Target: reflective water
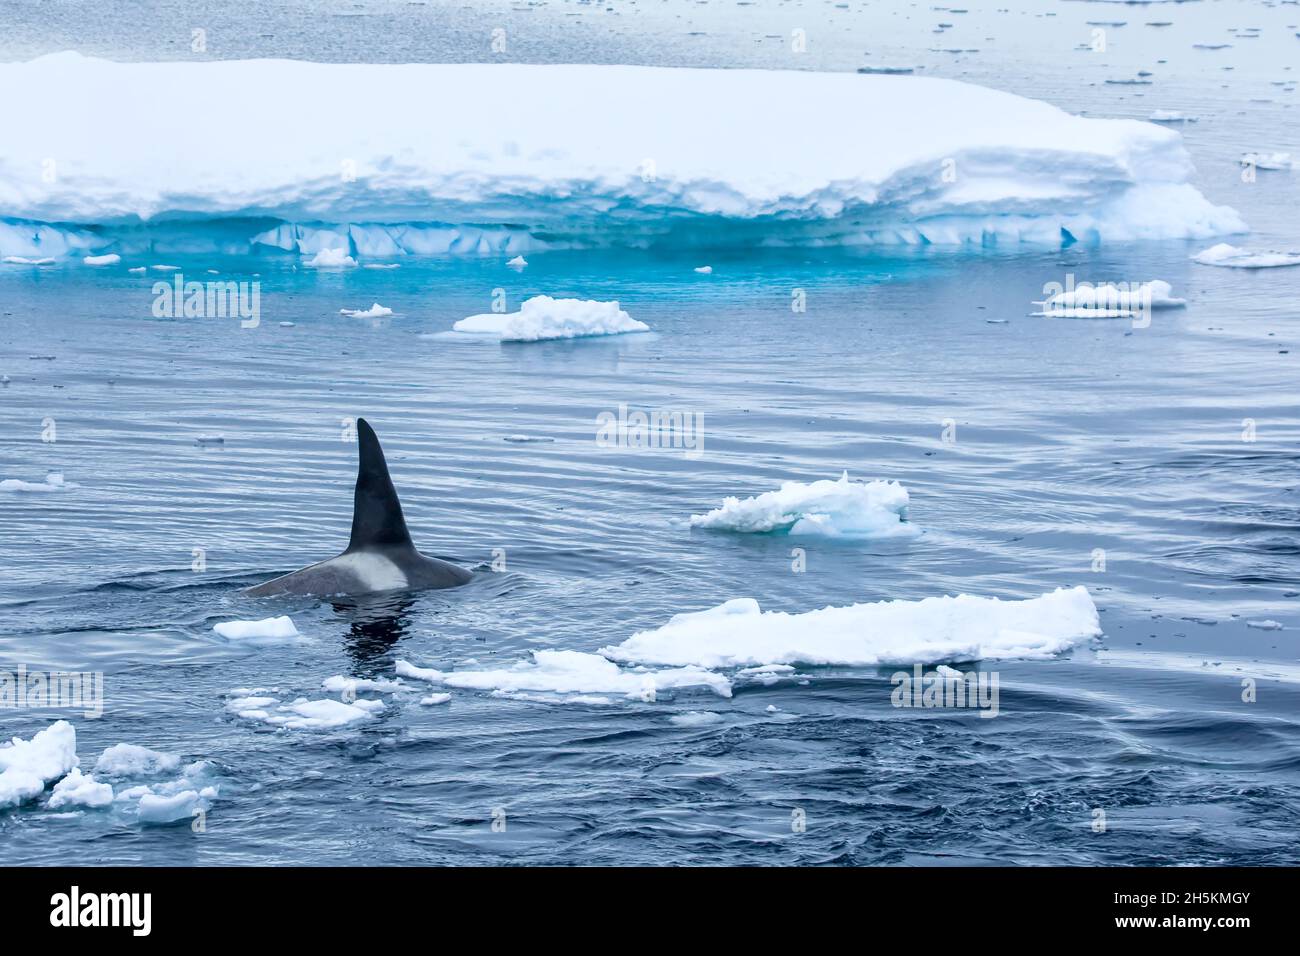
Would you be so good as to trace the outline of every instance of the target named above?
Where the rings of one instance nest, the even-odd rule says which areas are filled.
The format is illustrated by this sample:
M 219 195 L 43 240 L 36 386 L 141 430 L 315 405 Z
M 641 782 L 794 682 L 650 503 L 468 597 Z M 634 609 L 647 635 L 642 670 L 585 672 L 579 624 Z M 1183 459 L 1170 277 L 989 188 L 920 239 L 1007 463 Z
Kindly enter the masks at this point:
M 202 835 L 184 826 L 145 829 L 98 810 L 64 818 L 38 804 L 0 814 L 6 859 L 29 862 L 1094 863 L 1294 863 L 1297 857 L 1300 580 L 1299 269 L 1247 273 L 1192 265 L 1203 242 L 1053 251 L 548 253 L 519 274 L 495 260 L 420 260 L 389 271 L 310 272 L 287 258 L 166 257 L 187 273 L 261 281 L 262 323 L 152 317 L 152 276 L 74 266 L 0 272 L 0 477 L 37 481 L 54 469 L 77 487 L 49 493 L 0 493 L 0 662 L 106 672 L 103 718 L 51 711 L 0 711 L 0 731 L 27 737 L 58 715 L 76 722 L 83 764 L 121 740 L 213 762 L 220 791 Z M 223 694 L 243 686 L 317 698 L 328 675 L 391 676 L 397 656 L 430 666 L 506 665 L 541 647 L 594 650 L 685 611 L 743 595 L 780 610 L 958 592 L 1019 597 L 1084 582 L 1102 611 L 1105 640 L 1055 662 L 984 664 L 1001 676 L 1000 716 L 893 709 L 888 671 L 812 668 L 771 686 L 740 682 L 732 700 L 692 691 L 603 707 L 515 700 L 460 690 L 441 708 L 395 694 L 380 717 L 346 732 L 279 732 L 226 714 Z M 1300 149 L 1287 106 L 1250 100 L 1285 68 L 1252 52 L 1300 14 L 1245 4 L 1240 25 L 1267 26 L 1266 37 L 1224 50 L 1246 78 L 1225 89 L 1184 44 L 1227 29 L 1189 4 L 1154 10 L 1064 2 L 1006 32 L 992 6 L 969 14 L 982 36 L 1015 34 L 1017 50 L 1060 48 L 1025 61 L 984 42 L 967 76 L 1100 114 L 1145 116 L 1154 108 L 1189 108 L 1203 118 L 1186 132 L 1206 195 L 1239 208 L 1256 232 L 1241 244 L 1296 247 L 1294 173 L 1241 183 L 1235 159 L 1245 148 Z M 341 421 L 359 414 L 378 428 L 418 546 L 479 571 L 464 590 L 374 602 L 252 601 L 237 588 L 336 552 L 346 542 L 355 455 Z M 793 573 L 790 539 L 690 532 L 687 516 L 786 481 L 836 475 L 902 480 L 923 537 L 879 544 L 805 541 L 807 572 Z M 572 37 L 613 34 L 601 9 L 572 4 L 509 13 L 520 46 L 537 59 L 755 63 L 750 34 L 781 12 L 730 6 L 702 54 L 661 13 L 613 3 L 640 51 Z M 327 59 L 457 59 L 458 40 L 428 36 L 425 54 L 378 42 L 435 14 L 477 36 L 488 21 L 468 8 L 343 5 L 349 33 L 292 5 L 257 7 L 273 37 L 255 36 L 250 11 L 218 55 L 289 55 Z M 599 341 L 497 346 L 441 336 L 456 319 L 489 309 L 495 288 L 513 305 L 535 293 L 617 299 L 654 333 Z M 1156 313 L 1152 325 L 1029 318 L 1044 282 L 1167 279 L 1189 308 Z M 125 16 L 102 4 L 105 31 L 6 2 L 7 58 L 66 46 L 134 58 L 161 56 L 164 31 L 125 30 Z M 597 448 L 595 416 L 623 405 L 703 413 L 704 455 Z M 1154 90 L 1099 85 L 1116 70 L 1071 50 L 1090 20 L 1131 20 L 1116 32 L 1171 30 L 1166 50 L 1115 41 L 1128 57 L 1172 63 Z M 309 643 L 251 648 L 215 637 L 213 622 L 290 613 Z M 913 7 L 886 49 L 907 62 L 932 63 L 930 21 L 957 18 Z M 847 14 L 830 5 L 797 13 L 828 32 Z M 337 314 L 377 300 L 397 314 L 371 322 Z M 717 711 L 720 723 L 684 728 L 669 721 L 681 711 Z M 852 69 L 838 43 L 809 65 Z M 187 44 L 192 16 L 176 12 L 174 35 Z M 793 290 L 806 290 L 807 313 L 790 311 Z M 1192 26 L 1144 28 L 1143 20 L 1192 21 Z

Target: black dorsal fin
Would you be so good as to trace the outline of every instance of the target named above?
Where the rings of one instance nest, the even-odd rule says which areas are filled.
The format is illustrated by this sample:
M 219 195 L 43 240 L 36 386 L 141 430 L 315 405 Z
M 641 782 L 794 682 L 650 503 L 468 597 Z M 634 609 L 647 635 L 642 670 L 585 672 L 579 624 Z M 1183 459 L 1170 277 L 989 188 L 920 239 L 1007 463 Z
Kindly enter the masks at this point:
M 400 503 L 390 477 L 384 455 L 375 432 L 365 420 L 359 418 L 356 423 L 359 449 L 359 465 L 354 496 L 354 515 L 348 552 L 373 547 L 412 546 Z

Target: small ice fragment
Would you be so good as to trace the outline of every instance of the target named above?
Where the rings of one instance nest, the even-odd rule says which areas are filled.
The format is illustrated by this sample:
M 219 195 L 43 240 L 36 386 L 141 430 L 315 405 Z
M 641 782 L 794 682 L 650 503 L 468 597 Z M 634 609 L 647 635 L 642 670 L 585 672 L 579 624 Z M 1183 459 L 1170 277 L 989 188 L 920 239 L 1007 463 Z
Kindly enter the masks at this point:
M 704 275 L 712 274 L 713 270 L 712 266 L 706 266 L 697 267 L 693 270 L 699 274 L 706 274 Z
M 83 263 L 90 266 L 105 266 L 120 263 L 121 259 L 120 255 L 116 254 L 107 254 L 103 255 L 94 255 L 83 257 Z
M 394 315 L 392 310 L 376 302 L 369 309 L 359 310 L 340 309 L 340 314 L 352 317 L 363 318 L 376 318 Z
M 213 625 L 213 630 L 220 636 L 230 640 L 238 640 L 272 638 L 272 639 L 298 637 L 299 633 L 289 616 L 279 616 L 255 621 L 238 620 L 223 622 Z
M 317 268 L 338 268 L 355 267 L 358 263 L 343 249 L 322 248 L 306 263 L 306 267 Z
M 505 264 L 510 267 L 521 270 L 528 265 L 527 261 L 522 255 L 518 255 L 510 260 Z
M 453 696 L 449 693 L 436 693 L 421 698 L 420 704 L 424 706 L 431 706 L 444 704 L 450 701 Z

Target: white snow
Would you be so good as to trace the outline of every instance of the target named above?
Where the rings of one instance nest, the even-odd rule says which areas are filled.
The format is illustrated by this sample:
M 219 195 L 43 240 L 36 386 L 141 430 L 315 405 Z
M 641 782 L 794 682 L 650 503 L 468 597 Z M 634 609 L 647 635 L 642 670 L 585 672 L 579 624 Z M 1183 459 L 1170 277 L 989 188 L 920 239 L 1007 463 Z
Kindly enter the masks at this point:
M 92 775 L 84 775 L 79 768 L 73 768 L 66 776 L 55 785 L 47 805 L 49 809 L 59 809 L 66 806 L 81 806 L 96 808 L 111 805 L 114 800 L 112 785 L 98 782 Z
M 105 266 L 120 263 L 121 259 L 120 255 L 116 254 L 107 254 L 103 255 L 91 255 L 83 257 L 83 263 L 92 266 Z
M 389 316 L 393 315 L 393 310 L 375 302 L 369 309 L 359 310 L 340 309 L 340 314 L 352 317 L 363 318 L 373 318 Z
M 763 612 L 752 598 L 733 599 L 708 610 L 676 615 L 659 629 L 637 633 L 619 645 L 602 648 L 599 653 L 615 661 L 714 668 L 754 666 L 772 662 L 869 666 L 1010 658 L 1045 659 L 1101 632 L 1097 611 L 1086 588 L 1059 589 L 1034 599 L 1009 601 L 967 595 L 936 597 L 915 601 L 900 600 L 826 608 L 801 613 Z
M 293 638 L 301 636 L 289 616 L 279 616 L 260 620 L 237 620 L 218 623 L 212 627 L 218 635 L 229 640 L 275 640 Z
M 1161 309 L 1185 307 L 1186 299 L 1172 297 L 1172 286 L 1164 280 L 1154 280 L 1121 286 L 1111 283 L 1092 284 L 1084 283 L 1050 297 L 1041 303 L 1044 315 L 1074 317 L 1068 313 L 1078 312 L 1085 315 L 1094 311 L 1116 316 L 1127 316 L 1146 309 Z
M 172 771 L 180 765 L 179 756 L 128 743 L 119 743 L 106 749 L 97 760 L 94 768 L 96 773 L 111 777 L 149 775 Z
M 1219 243 L 1191 257 L 1193 261 L 1206 265 L 1251 269 L 1293 266 L 1300 265 L 1300 252 L 1256 251 L 1233 246 L 1225 243 Z
M 335 268 L 354 267 L 357 263 L 344 249 L 328 248 L 322 248 L 306 262 L 307 266 L 313 268 Z
M 540 295 L 525 300 L 517 313 L 491 313 L 472 316 L 456 322 L 452 328 L 458 332 L 491 336 L 504 341 L 539 341 L 648 331 L 649 327 L 621 310 L 617 301 L 602 302 L 593 300 L 561 299 Z
M 0 747 L 0 809 L 16 806 L 41 794 L 48 783 L 59 779 L 79 765 L 76 749 L 76 731 L 72 724 L 64 720 L 60 720 L 36 733 L 29 741 L 14 736 L 9 743 Z
M 878 480 L 863 482 L 850 481 L 846 471 L 838 480 L 823 479 L 809 483 L 786 481 L 776 490 L 745 499 L 728 496 L 720 507 L 705 514 L 690 516 L 691 527 L 754 533 L 787 532 L 792 535 L 867 537 L 909 536 L 919 533 L 915 526 L 906 523 L 909 494 L 898 482 Z
M 653 699 L 658 690 L 688 687 L 705 687 L 724 697 L 731 697 L 731 683 L 721 675 L 694 666 L 654 671 L 623 668 L 602 655 L 565 650 L 532 651 L 531 660 L 521 661 L 507 669 L 442 671 L 417 667 L 403 660 L 397 661 L 396 670 L 399 675 L 460 688 L 503 692 L 538 691 L 565 694 L 622 694 L 629 698 Z
M 422 249 L 515 255 L 546 241 L 559 245 L 674 241 L 703 219 L 748 225 L 750 235 L 771 243 L 1061 243 L 1063 229 L 1079 240 L 1194 238 L 1244 230 L 1235 211 L 1212 205 L 1191 183 L 1192 168 L 1178 132 L 1152 123 L 1074 116 L 1044 102 L 945 78 L 794 70 L 698 69 L 596 65 L 315 63 L 293 60 L 116 63 L 68 52 L 0 65 L 0 89 L 39 91 L 39 95 L 0 98 L 1 210 L 13 220 L 55 224 L 49 242 L 34 243 L 30 224 L 0 232 L 0 254 L 57 256 L 107 240 L 85 232 L 83 225 L 256 216 L 281 220 L 266 238 L 316 257 L 326 251 L 301 248 L 300 222 L 343 237 L 316 266 L 360 256 L 391 257 Z M 240 116 L 240 138 L 258 149 L 193 151 L 184 137 L 157 136 L 157 116 Z M 85 90 L 111 90 L 120 102 L 149 103 L 148 111 L 105 111 Z M 265 109 L 267 90 L 304 90 L 290 111 Z M 59 177 L 44 181 L 42 159 L 59 157 Z M 342 156 L 355 163 L 356 179 L 339 175 Z M 800 136 L 772 119 L 798 116 Z M 646 157 L 659 160 L 649 176 Z

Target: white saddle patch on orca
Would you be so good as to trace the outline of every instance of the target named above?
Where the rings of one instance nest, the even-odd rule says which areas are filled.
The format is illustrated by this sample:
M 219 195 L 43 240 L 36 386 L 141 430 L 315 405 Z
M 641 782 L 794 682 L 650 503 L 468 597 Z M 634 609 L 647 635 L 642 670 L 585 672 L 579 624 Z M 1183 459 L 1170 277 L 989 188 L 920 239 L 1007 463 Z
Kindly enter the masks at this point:
M 396 563 L 383 555 L 371 552 L 355 552 L 342 554 L 326 563 L 357 578 L 360 591 L 381 591 L 405 589 L 409 583 L 406 576 Z

